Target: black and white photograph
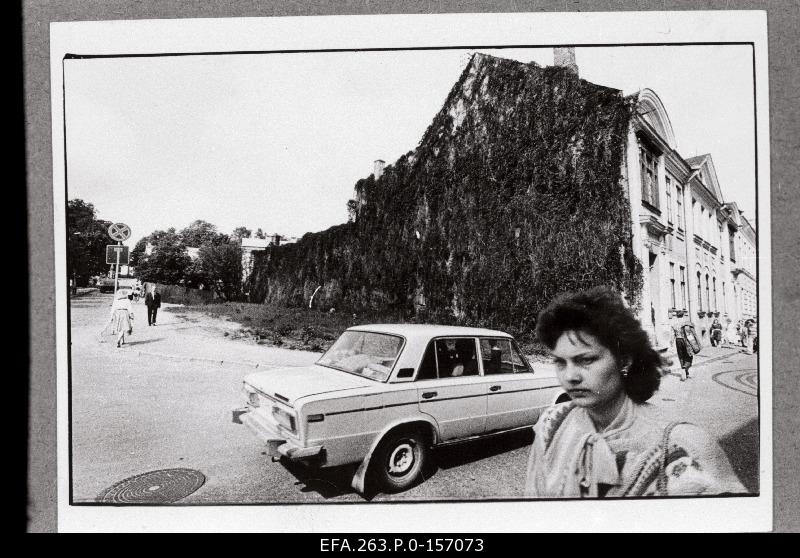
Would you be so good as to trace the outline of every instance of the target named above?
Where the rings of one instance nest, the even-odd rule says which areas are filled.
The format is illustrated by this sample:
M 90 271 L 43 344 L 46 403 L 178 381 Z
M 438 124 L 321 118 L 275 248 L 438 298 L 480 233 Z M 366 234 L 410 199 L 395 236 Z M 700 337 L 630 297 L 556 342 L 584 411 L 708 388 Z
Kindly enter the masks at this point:
M 486 530 L 767 530 L 771 524 L 771 343 L 769 277 L 769 144 L 766 99 L 766 19 L 757 12 L 653 12 L 646 14 L 487 14 L 72 22 L 51 25 L 59 413 L 59 526 L 65 530 L 363 530 L 363 517 L 374 517 L 374 528 Z M 437 510 L 443 503 L 472 511 L 462 525 L 447 525 Z M 588 518 L 582 527 L 558 522 L 576 512 Z

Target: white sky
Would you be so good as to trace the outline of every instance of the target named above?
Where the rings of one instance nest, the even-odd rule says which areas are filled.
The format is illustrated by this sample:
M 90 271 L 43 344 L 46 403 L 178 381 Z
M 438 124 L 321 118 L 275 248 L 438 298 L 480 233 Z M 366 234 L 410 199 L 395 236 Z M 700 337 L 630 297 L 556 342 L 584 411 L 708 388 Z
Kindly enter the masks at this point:
M 237 55 L 71 60 L 66 61 L 66 92 L 68 196 L 94 203 L 100 219 L 130 224 L 133 234 L 129 244 L 157 229 L 182 228 L 195 219 L 205 219 L 227 234 L 239 225 L 295 237 L 346 221 L 346 205 L 356 181 L 371 174 L 375 158 L 391 164 L 405 152 L 414 149 L 469 59 L 472 50 L 424 51 Z M 581 78 L 631 93 L 648 86 L 659 95 L 669 114 L 682 157 L 711 152 L 726 202 L 735 200 L 751 222 L 755 222 L 755 163 L 752 54 L 750 46 L 605 47 L 576 48 Z M 547 65 L 553 64 L 552 48 L 485 50 L 479 52 Z

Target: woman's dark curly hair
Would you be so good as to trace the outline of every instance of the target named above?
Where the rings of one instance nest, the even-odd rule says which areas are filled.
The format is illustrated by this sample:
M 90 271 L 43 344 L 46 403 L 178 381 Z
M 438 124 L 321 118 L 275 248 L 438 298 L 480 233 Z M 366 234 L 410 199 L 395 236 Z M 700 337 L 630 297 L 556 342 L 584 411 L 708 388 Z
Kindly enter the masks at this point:
M 627 375 L 623 377 L 623 386 L 629 397 L 636 403 L 642 403 L 648 400 L 659 387 L 665 361 L 653 348 L 647 335 L 634 315 L 624 304 L 620 295 L 609 287 L 596 287 L 585 291 L 562 294 L 539 314 L 536 327 L 536 337 L 552 350 L 563 333 L 570 330 L 589 333 L 610 350 L 618 362 L 631 362 Z

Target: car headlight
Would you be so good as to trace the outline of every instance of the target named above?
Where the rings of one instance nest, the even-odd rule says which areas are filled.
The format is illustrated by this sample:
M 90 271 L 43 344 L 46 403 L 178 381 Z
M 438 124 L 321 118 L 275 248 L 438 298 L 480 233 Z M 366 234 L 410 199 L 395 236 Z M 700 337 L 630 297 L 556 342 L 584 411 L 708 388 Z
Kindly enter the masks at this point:
M 272 406 L 272 415 L 281 426 L 283 426 L 293 432 L 295 431 L 296 425 L 294 416 L 280 408 L 276 406 Z
M 246 384 L 242 389 L 244 398 L 247 400 L 248 404 L 254 407 L 259 407 L 260 403 L 259 397 L 258 393 L 247 388 Z

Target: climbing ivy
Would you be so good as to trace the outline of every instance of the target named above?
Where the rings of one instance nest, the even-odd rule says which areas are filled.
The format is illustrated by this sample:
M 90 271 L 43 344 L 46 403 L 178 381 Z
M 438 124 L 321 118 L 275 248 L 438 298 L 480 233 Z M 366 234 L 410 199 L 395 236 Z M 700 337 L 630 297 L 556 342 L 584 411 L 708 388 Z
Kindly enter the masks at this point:
M 560 292 L 605 284 L 625 291 L 634 304 L 641 289 L 641 266 L 631 250 L 631 218 L 622 175 L 626 139 L 633 103 L 616 90 L 585 82 L 562 67 L 543 67 L 475 54 L 416 148 L 385 169 L 380 179 L 371 176 L 356 183 L 357 200 L 349 204 L 351 221 L 319 233 L 307 234 L 297 244 L 274 248 L 257 256 L 251 278 L 251 298 L 290 305 L 307 304 L 318 284 L 324 286 L 313 300 L 325 307 L 406 309 L 422 320 L 496 327 L 516 332 L 530 332 L 538 312 Z

